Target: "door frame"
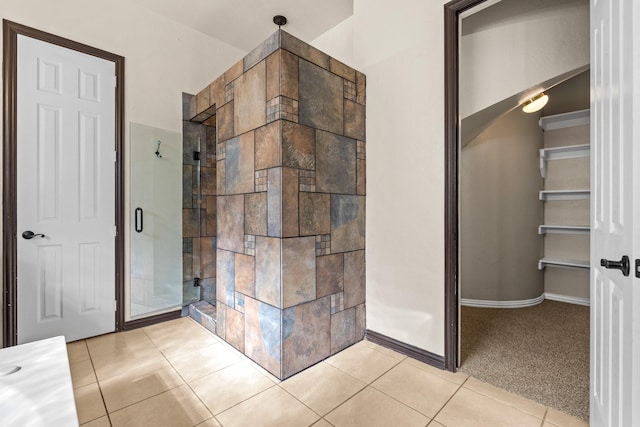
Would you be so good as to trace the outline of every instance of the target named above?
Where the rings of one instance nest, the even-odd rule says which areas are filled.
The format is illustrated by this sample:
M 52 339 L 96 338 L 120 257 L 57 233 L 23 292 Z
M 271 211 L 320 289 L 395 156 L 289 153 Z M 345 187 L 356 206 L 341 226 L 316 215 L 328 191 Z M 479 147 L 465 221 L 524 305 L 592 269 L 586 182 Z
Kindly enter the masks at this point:
M 444 18 L 445 44 L 444 49 L 445 61 L 445 80 L 444 84 L 445 96 L 445 203 L 445 333 L 445 346 L 444 353 L 445 369 L 455 372 L 459 366 L 459 284 L 458 280 L 459 260 L 459 139 L 460 132 L 459 120 L 459 14 L 488 0 L 453 0 L 444 5 Z
M 2 228 L 3 272 L 3 346 L 12 346 L 17 344 L 17 252 L 16 231 L 17 201 L 16 179 L 17 165 L 16 158 L 17 132 L 17 36 L 22 35 L 110 61 L 114 62 L 117 81 L 115 92 L 115 220 L 117 232 L 115 239 L 115 296 L 116 300 L 115 325 L 116 332 L 122 330 L 124 323 L 124 162 L 124 57 L 10 21 L 3 19 L 3 169 L 2 173 L 3 183 L 3 209 Z

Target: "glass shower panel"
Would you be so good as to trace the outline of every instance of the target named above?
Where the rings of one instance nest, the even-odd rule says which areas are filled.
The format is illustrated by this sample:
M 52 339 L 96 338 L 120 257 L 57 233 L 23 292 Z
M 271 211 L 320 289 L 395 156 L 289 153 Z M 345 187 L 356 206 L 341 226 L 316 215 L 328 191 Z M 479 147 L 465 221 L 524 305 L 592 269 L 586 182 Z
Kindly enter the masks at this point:
M 130 131 L 130 202 L 130 257 L 129 318 L 133 319 L 180 308 L 182 303 L 182 137 L 180 133 L 163 130 L 131 122 Z

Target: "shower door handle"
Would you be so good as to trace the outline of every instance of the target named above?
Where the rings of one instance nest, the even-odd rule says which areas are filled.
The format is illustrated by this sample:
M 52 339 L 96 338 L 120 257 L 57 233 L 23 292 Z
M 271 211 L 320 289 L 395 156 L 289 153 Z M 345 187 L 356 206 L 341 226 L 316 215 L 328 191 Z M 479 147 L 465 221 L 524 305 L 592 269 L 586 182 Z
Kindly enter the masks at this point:
M 628 255 L 624 255 L 620 261 L 613 261 L 602 258 L 600 264 L 607 269 L 619 269 L 625 277 L 629 276 L 630 270 L 630 263 Z
M 135 231 L 139 233 L 143 231 L 143 209 L 139 207 L 135 209 Z

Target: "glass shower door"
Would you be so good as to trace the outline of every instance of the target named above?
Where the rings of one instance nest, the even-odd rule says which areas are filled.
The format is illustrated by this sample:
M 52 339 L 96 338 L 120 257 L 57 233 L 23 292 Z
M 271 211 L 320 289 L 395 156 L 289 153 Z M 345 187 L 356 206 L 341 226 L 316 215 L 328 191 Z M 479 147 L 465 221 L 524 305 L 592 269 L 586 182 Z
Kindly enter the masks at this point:
M 130 133 L 130 190 L 130 276 L 128 318 L 134 319 L 181 308 L 182 302 L 182 138 L 180 133 L 163 130 L 131 122 Z

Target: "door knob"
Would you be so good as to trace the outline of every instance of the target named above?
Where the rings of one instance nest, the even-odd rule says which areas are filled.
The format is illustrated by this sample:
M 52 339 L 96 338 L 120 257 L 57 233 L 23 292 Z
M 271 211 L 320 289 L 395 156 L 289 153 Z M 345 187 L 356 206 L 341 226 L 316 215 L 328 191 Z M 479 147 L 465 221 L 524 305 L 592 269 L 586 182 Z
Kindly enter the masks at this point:
M 45 237 L 45 235 L 43 234 L 36 234 L 29 230 L 22 232 L 22 237 L 25 239 L 29 240 L 34 238 L 35 237 Z
M 619 269 L 625 277 L 629 276 L 630 270 L 630 266 L 629 257 L 625 254 L 620 261 L 613 261 L 602 258 L 600 264 L 607 269 Z

